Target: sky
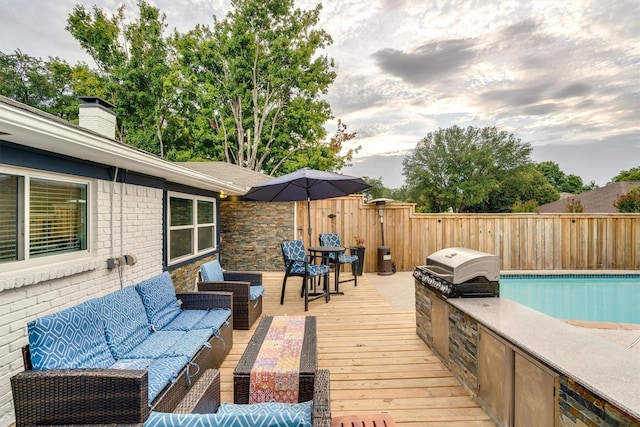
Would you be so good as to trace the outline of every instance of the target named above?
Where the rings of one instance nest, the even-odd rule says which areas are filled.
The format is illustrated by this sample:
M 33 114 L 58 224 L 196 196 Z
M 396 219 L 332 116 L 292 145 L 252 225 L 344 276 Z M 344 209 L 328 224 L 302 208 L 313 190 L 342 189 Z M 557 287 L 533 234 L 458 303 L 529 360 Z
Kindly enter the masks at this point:
M 328 137 L 334 134 L 340 118 L 357 137 L 346 148 L 362 147 L 342 173 L 381 179 L 386 188 L 398 188 L 404 184 L 402 161 L 428 133 L 452 126 L 499 127 L 532 146 L 532 161 L 556 161 L 564 173 L 579 175 L 585 183 L 606 184 L 621 171 L 640 166 L 640 0 L 529 0 L 525 1 L 455 0 L 324 0 L 319 25 L 331 35 L 334 43 L 321 52 L 334 59 L 337 77 L 326 95 L 335 119 L 327 124 Z M 9 54 L 19 49 L 24 53 L 45 59 L 54 55 L 74 64 L 82 60 L 91 66 L 93 62 L 64 28 L 75 3 L 114 11 L 122 3 L 131 18 L 138 11 L 135 0 L 0 0 L 0 51 Z M 149 0 L 165 14 L 169 30 L 187 31 L 199 24 L 213 25 L 213 15 L 223 19 L 231 7 L 229 0 Z M 320 2 L 310 0 L 296 0 L 296 7 L 308 10 Z

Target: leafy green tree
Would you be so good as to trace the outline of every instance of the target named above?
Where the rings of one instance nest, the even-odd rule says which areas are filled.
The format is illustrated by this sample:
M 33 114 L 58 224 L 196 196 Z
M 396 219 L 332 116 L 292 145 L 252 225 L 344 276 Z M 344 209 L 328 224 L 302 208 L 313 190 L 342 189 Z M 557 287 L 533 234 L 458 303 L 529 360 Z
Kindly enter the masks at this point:
M 529 200 L 522 202 L 519 200 L 512 204 L 511 209 L 512 213 L 519 213 L 538 212 L 538 204 L 536 200 Z
M 219 159 L 273 175 L 277 175 L 306 165 L 316 165 L 324 170 L 340 168 L 340 162 L 321 163 L 323 158 L 338 156 L 334 151 L 320 144 L 326 135 L 323 125 L 331 116 L 329 104 L 320 98 L 335 78 L 332 59 L 317 53 L 333 41 L 325 31 L 315 28 L 322 5 L 308 11 L 294 9 L 294 0 L 232 0 L 233 11 L 223 20 L 214 22 L 213 30 L 201 25 L 176 40 L 186 81 L 193 97 L 192 102 L 198 106 L 198 122 L 209 125 L 200 127 L 203 139 L 196 149 L 206 157 Z
M 488 193 L 487 200 L 477 205 L 470 207 L 469 211 L 476 212 L 512 212 L 514 203 L 525 203 L 522 208 L 528 208 L 531 203 L 538 205 L 544 204 L 560 199 L 559 193 L 555 189 L 537 169 L 531 163 L 518 168 L 508 175 L 501 178 L 496 188 Z
M 391 190 L 385 187 L 381 177 L 374 178 L 366 176 L 361 177 L 365 182 L 371 186 L 371 187 L 364 192 L 366 199 L 369 200 L 380 198 L 391 198 Z
M 612 182 L 631 181 L 640 181 L 640 166 L 634 167 L 628 170 L 623 170 L 616 176 L 612 180 Z
M 81 64 L 73 67 L 63 60 L 50 57 L 47 61 L 24 54 L 19 49 L 12 54 L 7 54 L 0 52 L 0 94 L 7 97 L 44 111 L 69 121 L 77 122 L 78 116 L 78 105 L 77 92 L 84 79 L 94 78 L 86 66 Z
M 574 194 L 578 194 L 589 189 L 594 189 L 586 187 L 579 176 L 572 174 L 566 175 L 560 168 L 558 163 L 550 161 L 537 163 L 537 168 L 556 189 L 557 191 Z M 595 185 L 592 183 L 588 185 Z
M 116 106 L 119 139 L 128 144 L 150 152 L 164 156 L 165 148 L 164 136 L 170 124 L 172 105 L 176 96 L 176 86 L 171 83 L 174 67 L 172 49 L 162 33 L 166 28 L 165 17 L 160 11 L 143 0 L 138 0 L 139 16 L 127 25 L 123 5 L 111 17 L 94 5 L 92 13 L 78 3 L 68 18 L 66 28 L 79 42 L 82 48 L 94 59 L 102 76 L 107 82 L 107 99 Z
M 493 127 L 479 128 L 473 127 L 463 128 L 455 126 L 430 133 L 418 143 L 413 153 L 403 160 L 403 171 L 409 190 L 410 198 L 419 205 L 436 212 L 467 212 L 471 207 L 480 205 L 488 200 L 491 192 L 498 188 L 500 183 L 520 167 L 530 163 L 531 148 L 529 144 L 523 143 L 511 134 Z
M 626 193 L 622 195 L 614 202 L 614 206 L 619 212 L 630 213 L 640 213 L 640 186 L 632 186 L 630 190 Z

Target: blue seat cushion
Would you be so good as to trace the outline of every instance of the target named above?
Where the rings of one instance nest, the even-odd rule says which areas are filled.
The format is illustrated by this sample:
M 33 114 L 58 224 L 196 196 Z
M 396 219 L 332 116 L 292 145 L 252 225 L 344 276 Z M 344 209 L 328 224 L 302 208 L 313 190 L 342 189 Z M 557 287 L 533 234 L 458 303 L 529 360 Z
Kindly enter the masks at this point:
M 168 272 L 163 273 L 136 285 L 136 289 L 139 293 L 145 308 L 148 320 L 153 327 L 158 330 L 162 329 L 174 319 L 181 311 L 179 302 L 178 302 L 171 278 Z
M 151 328 L 148 321 L 144 306 L 139 294 L 133 286 L 128 286 L 105 296 L 99 299 L 100 303 L 99 308 L 100 316 L 103 321 L 106 334 L 107 343 L 115 359 L 118 360 L 123 358 L 146 339 L 151 335 Z
M 144 370 L 148 370 L 148 402 L 151 403 L 166 386 L 175 381 L 178 375 L 188 362 L 188 358 L 184 356 L 178 357 L 168 357 L 153 359 L 123 359 L 118 361 L 109 368 L 113 369 Z
M 221 414 L 216 413 L 202 414 L 179 414 L 152 412 L 144 424 L 144 427 L 312 427 L 311 418 L 306 419 L 299 414 L 290 413 L 268 414 L 235 413 Z
M 224 274 L 218 259 L 216 259 L 202 264 L 200 268 L 201 277 L 203 281 L 208 281 L 215 282 L 224 281 Z
M 195 329 L 209 329 L 211 334 L 217 333 L 222 327 L 231 315 L 231 309 L 225 309 L 199 310 L 184 310 L 170 323 L 163 328 L 162 331 L 175 330 L 182 330 L 187 331 Z
M 310 264 L 306 267 L 308 268 L 307 272 L 308 276 L 318 276 L 328 274 L 330 268 L 326 265 L 320 265 Z M 304 263 L 295 262 L 293 266 L 290 271 L 291 273 L 300 274 L 305 274 L 305 267 Z
M 256 300 L 259 298 L 264 295 L 264 286 L 262 285 L 251 285 L 250 288 L 250 297 L 249 295 L 250 300 Z
M 125 356 L 125 359 L 149 359 L 165 357 L 186 356 L 191 360 L 203 346 L 208 345 L 208 341 L 212 334 L 211 329 L 197 329 L 189 331 L 158 331 L 153 333 L 144 341 Z
M 219 414 L 249 413 L 250 414 L 265 414 L 270 415 L 284 413 L 299 414 L 303 417 L 310 420 L 312 415 L 313 405 L 313 401 L 306 401 L 308 402 L 296 403 L 289 403 L 271 402 L 247 404 L 222 403 L 217 412 Z
M 344 254 L 339 254 L 339 255 L 338 259 L 340 264 L 350 264 L 355 262 L 359 260 L 357 255 L 349 255 L 342 253 Z
M 34 370 L 53 369 L 88 368 L 106 368 L 113 364 L 115 360 L 108 346 L 101 318 L 98 313 L 99 301 L 94 299 L 70 308 L 32 321 L 28 323 L 28 334 L 32 365 Z

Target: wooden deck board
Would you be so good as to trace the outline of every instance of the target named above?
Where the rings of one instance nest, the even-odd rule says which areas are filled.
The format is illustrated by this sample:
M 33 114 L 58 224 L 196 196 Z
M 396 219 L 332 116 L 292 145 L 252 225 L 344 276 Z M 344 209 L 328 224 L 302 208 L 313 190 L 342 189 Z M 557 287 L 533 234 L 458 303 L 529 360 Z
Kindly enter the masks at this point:
M 346 295 L 331 295 L 331 300 L 327 305 L 322 299 L 310 302 L 308 312 L 304 313 L 304 303 L 300 296 L 300 280 L 294 277 L 288 281 L 284 306 L 279 304 L 283 274 L 277 272 L 264 272 L 265 294 L 262 315 L 312 315 L 317 317 L 319 368 L 331 370 L 331 407 L 333 416 L 385 412 L 390 413 L 400 427 L 436 426 L 451 427 L 491 427 L 496 426 L 460 383 L 416 334 L 415 312 L 395 312 L 365 275 L 359 277 L 357 288 L 351 283 L 342 284 L 340 288 Z M 249 331 L 234 330 L 234 346 L 221 367 L 221 385 L 222 401 L 233 402 L 233 371 L 258 323 Z

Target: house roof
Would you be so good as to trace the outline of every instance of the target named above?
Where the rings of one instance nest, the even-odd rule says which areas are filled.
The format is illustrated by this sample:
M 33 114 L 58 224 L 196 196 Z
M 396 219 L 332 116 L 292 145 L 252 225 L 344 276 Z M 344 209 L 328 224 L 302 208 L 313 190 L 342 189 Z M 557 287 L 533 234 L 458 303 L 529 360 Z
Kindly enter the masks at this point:
M 229 184 L 249 190 L 253 186 L 266 181 L 272 178 L 271 176 L 242 167 L 231 163 L 215 161 L 209 162 L 179 162 L 179 164 L 185 167 L 220 179 Z
M 242 186 L 237 186 L 212 174 L 206 174 L 163 159 L 159 157 L 111 139 L 50 114 L 0 95 L 0 139 L 20 145 L 47 151 L 133 171 L 151 176 L 162 178 L 170 182 L 218 192 L 223 191 L 231 195 L 244 195 L 247 190 Z
M 640 186 L 640 181 L 622 181 L 608 184 L 606 186 L 567 197 L 538 207 L 539 213 L 564 213 L 566 210 L 566 206 L 568 199 L 572 199 L 580 201 L 585 213 L 616 213 L 617 209 L 614 207 L 614 203 L 621 195 L 626 193 L 634 186 Z

